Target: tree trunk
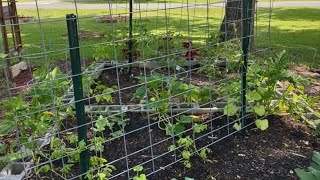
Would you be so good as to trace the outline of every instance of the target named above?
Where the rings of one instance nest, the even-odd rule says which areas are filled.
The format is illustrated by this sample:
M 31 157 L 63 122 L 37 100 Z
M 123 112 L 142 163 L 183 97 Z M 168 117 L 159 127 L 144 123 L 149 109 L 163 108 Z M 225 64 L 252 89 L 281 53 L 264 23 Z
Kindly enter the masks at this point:
M 243 2 L 239 1 L 230 0 L 229 2 L 228 0 L 225 6 L 225 15 L 220 27 L 220 33 L 221 31 L 220 40 L 222 42 L 227 41 L 234 38 L 241 37 L 241 24 L 242 10 L 241 12 L 242 3 Z
M 221 31 L 220 40 L 222 42 L 227 41 L 233 39 L 242 39 L 242 25 L 243 21 L 242 12 L 243 7 L 242 6 L 242 0 L 237 1 L 233 0 L 227 0 L 227 2 L 225 8 L 225 15 L 220 27 L 220 33 Z M 251 30 L 250 31 L 250 36 L 252 36 L 249 44 L 253 44 L 253 40 L 254 24 L 255 4 L 256 0 L 252 0 L 253 5 L 252 16 L 250 26 Z

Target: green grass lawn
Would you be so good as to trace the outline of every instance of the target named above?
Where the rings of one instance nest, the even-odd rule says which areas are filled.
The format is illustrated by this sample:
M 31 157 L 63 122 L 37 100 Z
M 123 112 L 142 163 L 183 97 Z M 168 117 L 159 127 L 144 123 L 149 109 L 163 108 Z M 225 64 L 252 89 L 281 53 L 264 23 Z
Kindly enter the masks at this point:
M 272 14 L 270 40 L 268 37 L 268 9 L 260 8 L 258 14 L 256 43 L 258 47 L 273 47 L 277 50 L 286 49 L 295 54 L 292 58 L 292 61 L 310 64 L 314 61 L 313 56 L 314 49 L 320 51 L 320 17 L 318 16 L 320 8 L 311 8 L 307 9 L 301 8 L 275 8 Z M 187 9 L 177 10 L 164 11 L 136 12 L 135 15 L 134 31 L 137 38 L 149 38 L 146 36 L 141 35 L 144 29 L 148 29 L 148 34 L 158 34 L 166 31 L 166 23 L 168 24 L 167 30 L 179 33 L 185 36 L 190 36 L 193 41 L 199 45 L 203 44 L 207 36 L 208 27 L 211 33 L 217 32 L 222 18 L 222 9 L 211 9 L 209 12 L 209 17 L 207 22 L 207 13 L 206 9 L 190 9 L 188 13 Z M 36 45 L 47 44 L 55 44 L 51 46 L 46 47 L 46 56 L 36 57 L 36 56 L 27 59 L 36 64 L 47 63 L 59 60 L 64 60 L 68 55 L 68 51 L 59 51 L 58 53 L 50 52 L 59 49 L 64 49 L 68 47 L 68 41 L 64 36 L 67 32 L 65 15 L 69 13 L 76 13 L 75 10 L 50 10 L 40 9 L 41 29 L 39 23 L 21 25 L 22 34 L 26 52 L 40 52 L 43 54 L 44 48 L 29 48 L 28 44 Z M 111 24 L 95 22 L 95 16 L 111 13 L 105 10 L 78 10 L 80 19 L 79 24 L 80 30 L 102 33 L 109 37 L 116 31 L 123 31 L 127 34 L 128 23 L 126 22 Z M 80 42 L 82 46 L 81 53 L 84 58 L 92 58 L 96 46 L 111 41 L 107 38 L 82 40 Z M 36 10 L 20 10 L 20 14 L 36 16 Z M 113 10 L 112 14 L 124 13 L 123 11 Z M 319 54 L 315 59 L 319 63 Z M 142 22 L 138 21 L 141 15 Z M 149 52 L 146 47 L 143 51 Z M 166 21 L 165 14 L 168 17 Z M 188 21 L 188 15 L 189 13 L 189 24 Z

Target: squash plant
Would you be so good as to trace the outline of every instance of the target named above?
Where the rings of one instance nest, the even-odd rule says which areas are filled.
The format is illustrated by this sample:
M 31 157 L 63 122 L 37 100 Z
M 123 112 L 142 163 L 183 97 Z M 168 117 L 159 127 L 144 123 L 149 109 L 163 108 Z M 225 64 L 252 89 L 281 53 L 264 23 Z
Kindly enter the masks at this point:
M 300 179 L 303 180 L 316 180 L 320 179 L 320 153 L 316 151 L 314 151 L 312 157 L 312 159 L 307 171 L 299 168 L 295 169 L 295 172 Z
M 249 112 L 252 112 L 255 116 L 256 119 L 255 124 L 259 129 L 264 130 L 268 128 L 268 120 L 263 118 L 267 116 L 275 111 L 276 105 L 272 105 L 272 100 L 276 99 L 276 91 L 278 81 L 288 81 L 294 83 L 293 77 L 289 76 L 285 69 L 287 63 L 283 56 L 286 51 L 282 51 L 282 52 L 276 55 L 276 57 L 272 58 L 265 62 L 262 66 L 255 63 L 248 67 L 247 74 L 247 83 L 248 87 L 246 97 L 249 108 Z M 241 81 L 233 81 L 230 86 L 226 87 L 222 89 L 222 93 L 226 96 L 231 93 L 231 98 L 228 99 L 228 102 L 224 109 L 224 114 L 229 116 L 233 116 L 238 115 L 240 109 L 241 85 Z M 235 123 L 234 127 L 237 131 L 241 128 L 241 124 Z

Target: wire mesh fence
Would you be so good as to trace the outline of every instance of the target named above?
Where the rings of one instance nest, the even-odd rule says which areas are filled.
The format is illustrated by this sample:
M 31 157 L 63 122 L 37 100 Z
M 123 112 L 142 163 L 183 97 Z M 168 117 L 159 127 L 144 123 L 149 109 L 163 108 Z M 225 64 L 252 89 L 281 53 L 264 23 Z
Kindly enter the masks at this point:
M 219 3 L 208 1 L 204 2 L 190 1 L 179 3 L 168 1 L 154 3 L 111 1 L 95 4 L 86 9 L 77 1 L 65 5 L 68 9 L 64 10 L 64 5 L 59 6 L 62 10 L 54 10 L 57 14 L 44 9 L 46 5 L 36 1 L 32 10 L 22 11 L 35 15 L 34 22 L 19 22 L 23 37 L 23 50 L 15 56 L 6 56 L 5 59 L 19 57 L 27 63 L 27 69 L 14 79 L 7 73 L 3 76 L 4 82 L 2 97 L 7 97 L 2 103 L 3 107 L 1 127 L 1 159 L 4 164 L 15 161 L 0 174 L 5 178 L 12 173 L 23 179 L 130 179 L 134 178 L 163 179 L 173 178 L 174 170 L 192 168 L 193 160 L 199 158 L 209 163 L 207 155 L 211 153 L 215 144 L 253 124 L 262 130 L 267 127 L 267 114 L 277 96 L 270 84 L 276 87 L 277 79 L 271 79 L 272 75 L 284 76 L 282 66 L 282 53 L 271 59 L 265 60 L 265 46 L 260 46 L 259 42 L 268 40 L 270 28 L 271 4 L 269 8 L 257 8 L 254 1 L 230 1 Z M 96 10 L 89 10 L 95 6 Z

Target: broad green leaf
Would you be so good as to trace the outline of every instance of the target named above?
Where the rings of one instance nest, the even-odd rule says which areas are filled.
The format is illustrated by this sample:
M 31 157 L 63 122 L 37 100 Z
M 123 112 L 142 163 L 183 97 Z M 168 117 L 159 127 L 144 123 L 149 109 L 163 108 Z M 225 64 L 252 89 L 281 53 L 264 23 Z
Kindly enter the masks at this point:
M 140 174 L 138 178 L 138 179 L 135 180 L 147 180 L 146 175 L 144 174 Z
M 268 120 L 267 119 L 264 119 L 260 120 L 256 120 L 255 123 L 258 128 L 263 131 L 264 129 L 265 131 L 268 127 Z
M 224 114 L 228 116 L 233 116 L 237 113 L 238 109 L 238 107 L 233 103 L 228 103 L 224 108 Z
M 315 176 L 310 172 L 306 172 L 305 170 L 301 169 L 297 168 L 299 169 L 295 169 L 296 174 L 298 175 L 301 180 L 316 180 Z
M 196 133 L 200 133 L 206 130 L 207 129 L 207 125 L 205 124 L 199 124 L 195 123 L 194 128 L 194 132 Z
M 316 151 L 313 152 L 312 161 L 318 164 L 319 166 L 320 164 L 320 154 Z
M 2 59 L 7 57 L 7 54 L 0 53 L 0 58 Z
M 265 114 L 266 112 L 264 106 L 262 105 L 258 105 L 260 106 L 254 106 L 254 108 L 253 108 L 255 113 L 260 116 L 266 115 Z
M 143 170 L 143 166 L 139 165 L 137 167 L 136 165 L 133 169 L 133 171 L 137 172 L 141 172 Z
M 250 70 L 255 73 L 259 72 L 260 70 L 260 66 L 258 64 L 254 63 L 255 64 L 250 65 Z
M 191 155 L 191 153 L 189 151 L 185 150 L 181 152 L 181 154 L 184 160 L 185 159 L 186 160 L 190 159 Z
M 308 170 L 314 175 L 317 180 L 320 179 L 320 171 L 312 167 L 308 167 Z
M 176 149 L 176 146 L 174 145 L 170 145 L 168 148 L 169 151 L 172 151 Z
M 185 127 L 183 125 L 177 124 L 174 126 L 174 134 L 176 135 L 180 134 L 181 136 L 180 132 L 181 134 L 185 129 Z
M 179 121 L 181 123 L 191 123 L 193 119 L 191 116 L 187 116 L 184 115 L 180 116 Z
M 190 168 L 193 166 L 191 165 L 190 161 L 187 160 L 183 162 L 184 166 L 189 169 Z
M 261 96 L 257 91 L 252 91 L 248 92 L 246 96 L 249 102 L 250 101 L 256 101 L 261 100 L 262 97 Z
M 233 126 L 233 128 L 237 130 L 237 131 L 241 130 L 241 124 L 235 123 Z

